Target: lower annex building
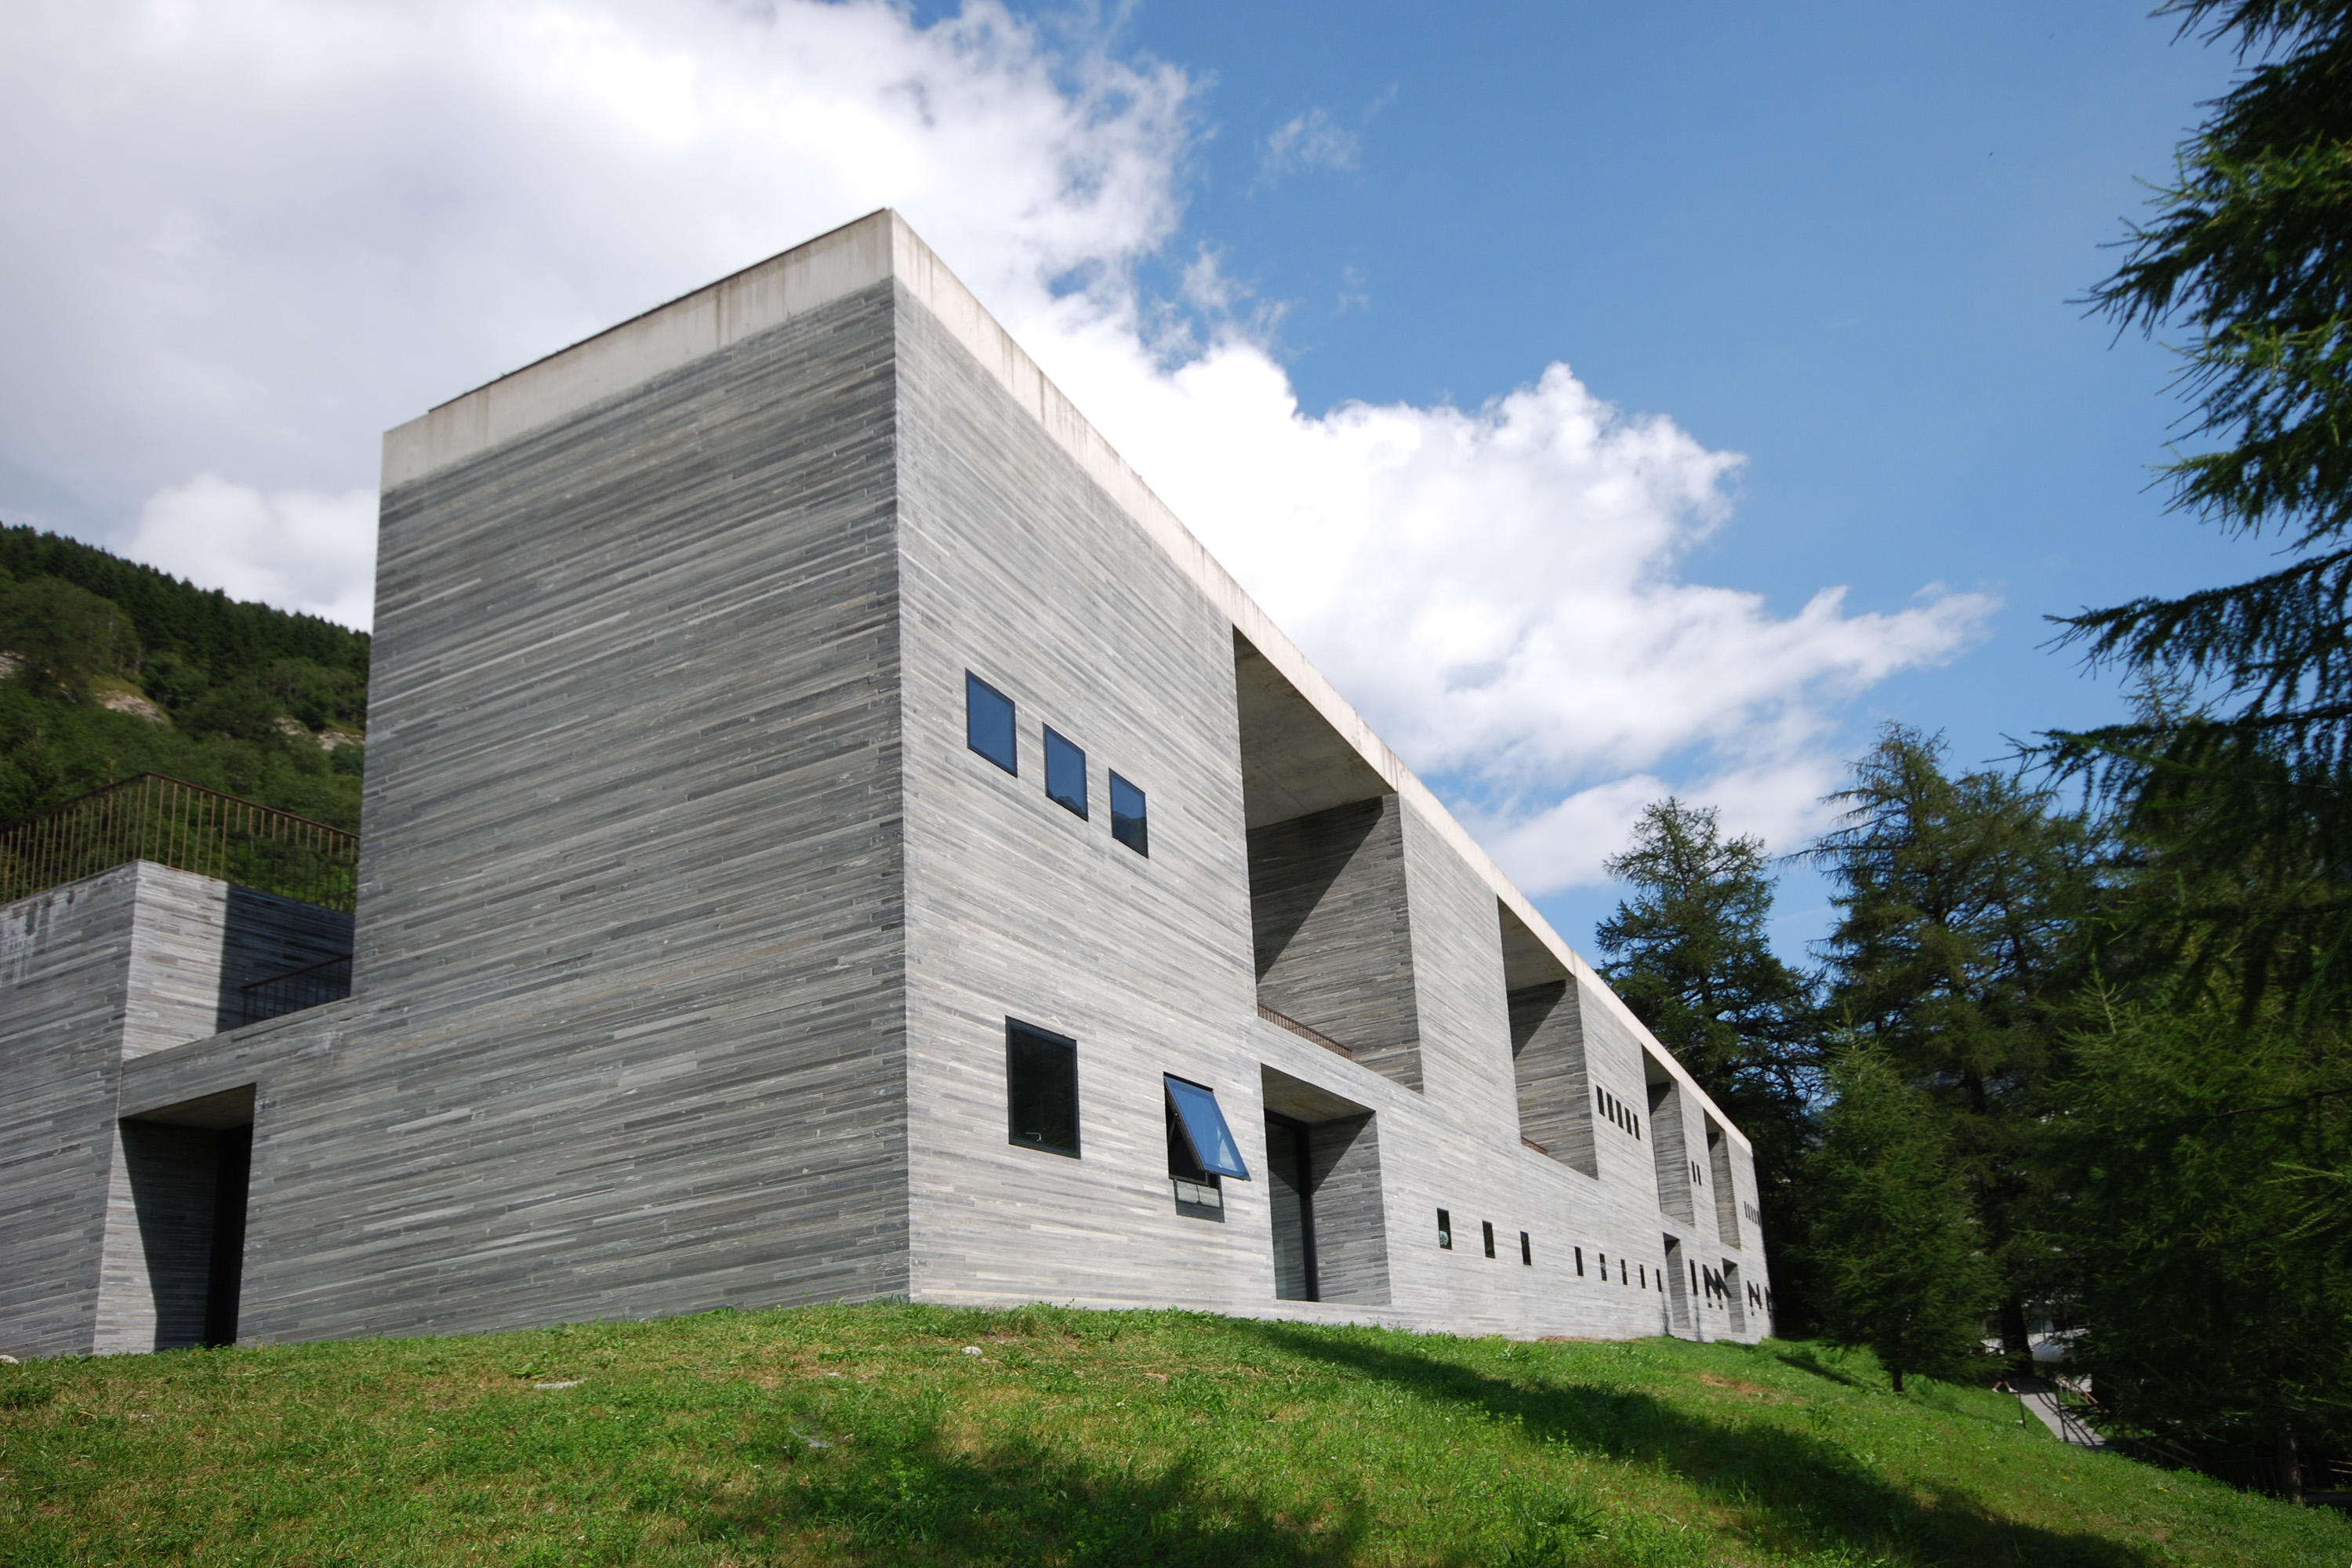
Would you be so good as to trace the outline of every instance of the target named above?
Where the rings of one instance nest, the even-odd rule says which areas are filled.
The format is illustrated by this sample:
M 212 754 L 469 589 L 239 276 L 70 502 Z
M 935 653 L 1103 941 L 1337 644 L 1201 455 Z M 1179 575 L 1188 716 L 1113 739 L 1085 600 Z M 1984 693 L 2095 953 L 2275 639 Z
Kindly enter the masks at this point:
M 1771 1319 L 1750 1147 L 1706 1095 L 907 226 L 882 211 L 442 405 L 386 436 L 363 834 L 345 900 L 140 847 L 0 907 L 0 1349 L 23 1356 L 434 1332 L 844 1300 L 1159 1306 L 1516 1335 L 1760 1337 Z

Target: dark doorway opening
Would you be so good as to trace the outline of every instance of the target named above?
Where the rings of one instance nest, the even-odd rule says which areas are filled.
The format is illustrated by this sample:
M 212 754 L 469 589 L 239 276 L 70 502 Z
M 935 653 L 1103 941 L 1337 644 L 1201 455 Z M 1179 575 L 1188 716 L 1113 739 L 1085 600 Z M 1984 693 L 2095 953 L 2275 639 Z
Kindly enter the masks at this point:
M 1669 1332 L 1676 1337 L 1697 1337 L 1691 1302 L 1685 1288 L 1685 1271 L 1689 1268 L 1681 1241 L 1672 1234 L 1662 1237 L 1667 1263 L 1664 1271 L 1669 1301 Z
M 1272 1216 L 1276 1295 L 1277 1300 L 1320 1300 L 1317 1267 L 1313 1194 L 1313 1164 L 1308 1125 L 1286 1117 L 1267 1112 L 1265 1119 Z
M 236 1340 L 251 1163 L 253 1131 L 249 1124 L 215 1133 L 215 1181 L 202 1344 L 208 1348 L 235 1344 Z
M 121 1254 L 121 1273 L 102 1286 L 102 1316 L 111 1321 L 108 1349 L 157 1350 L 231 1345 L 237 1342 L 254 1142 L 252 1086 L 141 1113 L 121 1121 L 121 1148 L 136 1242 Z

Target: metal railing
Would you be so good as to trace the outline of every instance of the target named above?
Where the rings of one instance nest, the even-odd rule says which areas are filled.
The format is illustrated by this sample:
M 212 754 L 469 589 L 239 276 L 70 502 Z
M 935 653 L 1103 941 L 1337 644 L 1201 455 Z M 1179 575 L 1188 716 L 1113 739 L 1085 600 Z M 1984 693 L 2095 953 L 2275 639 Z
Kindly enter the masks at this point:
M 280 810 L 156 773 L 144 773 L 13 823 L 0 830 L 0 903 L 10 902 L 141 858 L 348 913 L 355 910 L 358 836 Z
M 347 997 L 352 992 L 352 956 L 344 954 L 247 984 L 240 988 L 240 1027 Z

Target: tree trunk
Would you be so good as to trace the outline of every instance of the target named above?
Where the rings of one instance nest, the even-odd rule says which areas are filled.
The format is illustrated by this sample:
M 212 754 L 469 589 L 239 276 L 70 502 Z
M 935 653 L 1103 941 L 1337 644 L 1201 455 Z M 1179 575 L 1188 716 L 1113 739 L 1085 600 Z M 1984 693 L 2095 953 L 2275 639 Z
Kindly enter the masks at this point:
M 1904 1371 L 1898 1363 L 1891 1367 L 1893 1392 L 1899 1394 L 1904 1391 Z
M 2011 1292 L 2002 1301 L 2000 1311 L 2002 1352 L 2007 1358 L 2021 1359 L 2030 1356 L 2029 1331 L 2024 1304 L 2018 1294 Z
M 2300 1505 L 2303 1500 L 2304 1488 L 2297 1440 L 2291 1426 L 2282 1426 L 2277 1438 L 2276 1456 L 2279 1485 L 2283 1495 L 2291 1502 Z

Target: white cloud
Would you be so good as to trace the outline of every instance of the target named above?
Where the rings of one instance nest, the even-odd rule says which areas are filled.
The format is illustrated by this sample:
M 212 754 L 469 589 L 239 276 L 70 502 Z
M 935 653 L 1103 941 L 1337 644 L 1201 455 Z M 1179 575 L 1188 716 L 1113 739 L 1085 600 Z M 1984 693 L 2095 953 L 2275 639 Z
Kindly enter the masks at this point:
M 297 490 L 265 493 L 203 473 L 183 485 L 168 488 L 150 498 L 126 546 L 129 555 L 239 599 L 257 600 L 364 629 L 372 622 L 377 492 L 370 488 L 333 496 Z
M 1297 170 L 1317 168 L 1346 169 L 1355 167 L 1360 146 L 1357 133 L 1333 122 L 1323 108 L 1317 107 L 1294 117 L 1267 136 L 1261 163 L 1261 178 L 1271 179 Z
M 1851 614 L 1833 587 L 1792 615 L 1683 574 L 1692 546 L 1727 521 L 1737 457 L 1707 450 L 1667 419 L 1626 417 L 1559 366 L 1483 408 L 1353 405 L 1307 416 L 1269 345 L 1280 305 L 1252 301 L 1203 244 L 1183 286 L 1207 342 L 1135 291 L 1132 268 L 1177 235 L 1192 83 L 1171 67 L 1123 64 L 1078 41 L 1062 49 L 985 0 L 929 28 L 891 5 L 703 0 L 22 0 L 0 10 L 0 74 L 17 154 L 0 163 L 1 513 L 81 511 L 79 531 L 231 592 L 363 622 L 378 433 L 497 374 L 879 205 L 897 205 L 1407 757 L 1447 789 L 1534 890 L 1589 881 L 1641 804 L 1674 783 L 1783 842 L 1834 773 L 1822 751 L 1845 700 L 1893 671 L 1951 657 L 1990 609 L 1982 599 L 1932 592 L 1903 609 Z M 1357 137 L 1318 110 L 1297 116 L 1266 142 L 1267 170 L 1352 164 Z

